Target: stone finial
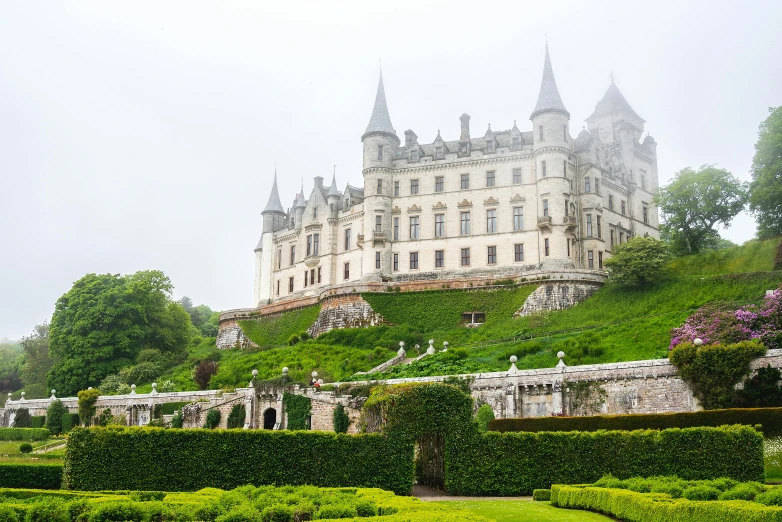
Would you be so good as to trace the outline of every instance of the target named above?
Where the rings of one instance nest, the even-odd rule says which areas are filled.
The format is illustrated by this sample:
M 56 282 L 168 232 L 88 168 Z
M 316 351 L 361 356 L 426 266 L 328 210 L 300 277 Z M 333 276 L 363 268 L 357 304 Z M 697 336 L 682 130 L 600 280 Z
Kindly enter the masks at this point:
M 420 345 L 416 344 L 415 346 L 415 350 L 418 352 L 420 349 Z
M 428 340 L 429 346 L 426 353 L 429 355 L 433 355 L 435 352 L 436 351 L 434 347 L 433 348 L 434 340 L 432 339 Z
M 155 383 L 153 382 L 151 386 L 152 386 L 152 389 L 151 394 L 157 394 L 157 383 Z
M 131 385 L 131 390 L 130 394 L 136 394 L 136 385 L 134 384 Z
M 22 390 L 21 395 L 19 401 L 21 402 L 25 400 L 25 392 L 23 391 Z
M 513 355 L 510 358 L 511 366 L 508 371 L 509 374 L 514 374 L 518 372 L 518 368 L 516 367 L 516 363 L 518 359 L 517 356 Z
M 282 369 L 282 373 L 283 375 L 287 375 L 289 371 L 289 368 L 287 367 L 283 367 Z
M 257 369 L 253 369 L 251 373 L 254 379 L 258 374 L 258 370 Z
M 517 356 L 513 355 L 510 358 L 510 362 L 513 364 L 515 364 L 518 360 Z
M 556 367 L 561 368 L 565 367 L 566 365 L 564 362 L 565 353 L 562 351 L 557 352 L 557 356 L 559 360 L 556 366 Z
M 446 341 L 444 341 L 443 344 L 443 348 L 442 352 L 447 352 L 448 347 L 449 343 Z
M 404 357 L 406 356 L 406 352 L 403 347 L 400 347 L 397 353 L 399 357 Z M 402 344 L 401 342 L 400 344 Z
M 56 390 L 54 389 L 52 389 L 51 392 L 51 396 L 50 398 L 52 399 L 56 399 L 55 392 L 56 394 Z
M 703 340 L 700 338 L 695 338 L 693 342 L 694 345 L 696 346 L 700 346 L 703 344 Z
M 93 389 L 91 386 L 86 389 L 91 390 Z
M 311 374 L 312 378 L 315 379 L 318 377 L 318 373 L 317 371 L 313 371 Z

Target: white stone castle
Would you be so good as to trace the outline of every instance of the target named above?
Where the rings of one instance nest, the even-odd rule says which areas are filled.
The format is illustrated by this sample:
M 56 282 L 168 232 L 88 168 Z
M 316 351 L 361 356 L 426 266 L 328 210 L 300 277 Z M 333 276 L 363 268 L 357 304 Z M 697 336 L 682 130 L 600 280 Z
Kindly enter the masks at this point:
M 659 237 L 657 210 L 651 200 L 658 186 L 656 143 L 649 134 L 641 141 L 645 121 L 637 115 L 613 82 L 586 121 L 588 125 L 574 140 L 569 133 L 570 116 L 558 92 L 547 48 L 539 97 L 530 117 L 532 130 L 522 131 L 514 124 L 510 130 L 493 131 L 490 125 L 482 137 L 470 137 L 469 114 L 462 114 L 460 139 L 447 142 L 438 134 L 432 143 L 420 143 L 413 130 L 406 130 L 403 144 L 392 126 L 381 75 L 370 121 L 362 137 L 364 186 L 339 190 L 334 177 L 328 188 L 318 176 L 308 199 L 302 189 L 287 212 L 278 195 L 276 172 L 272 193 L 264 210 L 262 236 L 256 248 L 254 307 L 282 300 L 320 295 L 326 287 L 372 281 L 419 281 L 480 276 L 508 277 L 535 270 L 568 268 L 601 270 L 615 246 L 637 235 Z

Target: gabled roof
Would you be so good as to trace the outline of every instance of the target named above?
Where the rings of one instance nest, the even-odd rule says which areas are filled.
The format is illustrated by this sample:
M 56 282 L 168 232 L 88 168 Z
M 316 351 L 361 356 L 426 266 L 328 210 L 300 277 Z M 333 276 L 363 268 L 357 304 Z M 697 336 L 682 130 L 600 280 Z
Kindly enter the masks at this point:
M 261 213 L 272 212 L 276 212 L 285 213 L 281 203 L 278 192 L 277 181 L 276 168 L 275 172 L 273 185 L 269 200 L 263 212 Z
M 531 115 L 530 119 L 534 118 L 538 115 L 545 112 L 560 112 L 570 117 L 569 113 L 566 109 L 558 91 L 553 72 L 547 44 L 546 47 L 543 74 L 540 91 L 536 106 Z
M 375 102 L 370 120 L 364 135 L 380 132 L 396 135 L 390 119 L 385 96 L 383 79 L 381 70 Z
M 596 108 L 592 115 L 586 120 L 589 120 L 599 116 L 605 114 L 621 110 L 625 110 L 630 114 L 643 122 L 645 122 L 631 107 L 614 82 L 612 81 L 602 99 L 597 103 Z

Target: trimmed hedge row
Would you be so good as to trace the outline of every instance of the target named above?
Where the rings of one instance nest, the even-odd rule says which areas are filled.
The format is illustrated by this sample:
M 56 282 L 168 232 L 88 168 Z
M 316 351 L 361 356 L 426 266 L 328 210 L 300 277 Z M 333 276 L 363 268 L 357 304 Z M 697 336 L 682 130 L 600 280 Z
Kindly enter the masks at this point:
M 760 431 L 767 437 L 782 434 L 782 408 L 748 408 L 740 409 L 708 410 L 695 412 L 652 414 L 605 415 L 577 417 L 543 417 L 508 419 L 495 419 L 489 423 L 489 430 L 503 432 L 579 431 L 617 430 L 659 429 L 730 425 L 740 424 L 752 426 L 761 425 Z
M 690 480 L 726 477 L 741 481 L 764 481 L 763 436 L 753 429 L 745 426 L 726 426 L 717 428 L 708 427 L 664 430 L 517 433 L 453 434 L 446 438 L 445 457 L 445 490 L 452 495 L 516 496 L 532 494 L 534 489 L 545 489 L 556 483 L 579 484 L 594 482 L 607 473 L 618 477 L 674 475 Z
M 0 463 L 0 488 L 54 489 L 58 489 L 61 487 L 63 468 L 63 464 L 34 464 L 12 463 Z
M 412 443 L 377 435 L 348 435 L 318 432 L 302 432 L 239 430 L 206 430 L 123 427 L 77 428 L 71 431 L 66 448 L 63 488 L 86 491 L 129 489 L 178 491 L 192 491 L 207 487 L 228 489 L 247 484 L 260 485 L 297 485 L 306 484 L 328 487 L 376 487 L 402 494 L 410 494 L 414 473 Z
M 711 501 L 705 502 L 680 499 L 672 500 L 666 494 L 644 494 L 626 490 L 591 487 L 579 487 L 556 485 L 552 487 L 551 497 L 552 505 L 563 508 L 582 509 L 601 512 L 622 520 L 638 522 L 657 522 L 663 520 L 667 522 L 718 522 L 733 521 L 756 522 L 782 522 L 782 507 L 772 507 L 742 500 L 726 501 Z
M 0 428 L 0 440 L 7 441 L 40 441 L 48 439 L 50 436 L 50 432 L 44 428 Z
M 66 433 L 70 432 L 72 428 L 79 426 L 81 421 L 79 415 L 76 413 L 66 413 L 62 415 L 61 423 L 62 433 Z
M 45 422 L 46 416 L 31 416 L 31 428 L 36 429 L 44 428 L 45 426 Z

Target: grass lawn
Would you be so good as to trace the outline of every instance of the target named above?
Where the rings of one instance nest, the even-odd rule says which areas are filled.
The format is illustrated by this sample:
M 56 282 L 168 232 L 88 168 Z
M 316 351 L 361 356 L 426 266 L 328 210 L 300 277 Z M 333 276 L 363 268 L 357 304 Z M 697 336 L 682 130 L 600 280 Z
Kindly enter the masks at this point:
M 549 502 L 538 502 L 527 500 L 471 500 L 467 501 L 437 501 L 441 504 L 451 506 L 455 508 L 466 509 L 483 516 L 494 519 L 498 522 L 608 522 L 613 520 L 598 514 L 585 511 L 564 509 L 552 507 Z

